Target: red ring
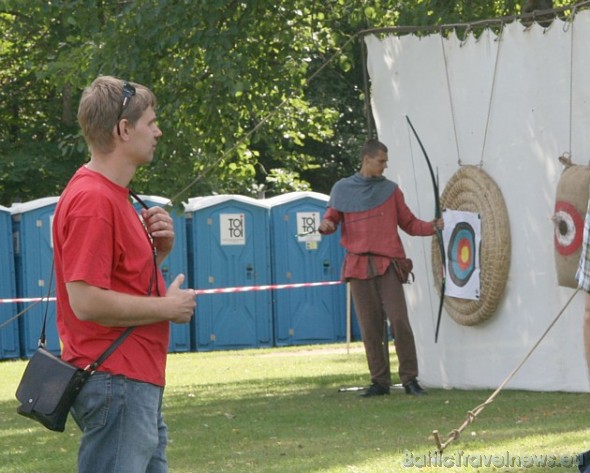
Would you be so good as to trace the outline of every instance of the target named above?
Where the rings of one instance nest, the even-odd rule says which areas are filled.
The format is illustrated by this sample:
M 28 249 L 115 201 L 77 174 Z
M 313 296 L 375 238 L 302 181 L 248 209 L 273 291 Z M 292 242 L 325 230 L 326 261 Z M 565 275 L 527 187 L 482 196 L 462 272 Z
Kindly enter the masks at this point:
M 575 229 L 574 237 L 569 245 L 562 245 L 558 240 L 556 234 L 554 236 L 554 241 L 555 247 L 559 254 L 566 256 L 570 255 L 576 251 L 581 245 L 583 236 L 584 220 L 575 206 L 568 202 L 562 201 L 557 201 L 555 207 L 555 213 L 564 212 L 569 215 L 572 219 Z

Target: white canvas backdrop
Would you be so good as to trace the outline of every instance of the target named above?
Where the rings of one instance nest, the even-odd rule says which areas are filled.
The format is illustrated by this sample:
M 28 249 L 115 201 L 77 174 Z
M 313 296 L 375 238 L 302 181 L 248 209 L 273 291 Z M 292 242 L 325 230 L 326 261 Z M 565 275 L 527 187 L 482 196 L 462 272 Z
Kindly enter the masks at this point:
M 558 287 L 554 263 L 553 226 L 551 219 L 555 203 L 555 191 L 562 167 L 557 158 L 565 151 L 571 152 L 574 162 L 585 165 L 590 157 L 590 11 L 578 13 L 572 24 L 556 20 L 547 30 L 535 24 L 529 29 L 517 23 L 507 24 L 499 38 L 488 29 L 478 37 L 441 39 L 439 33 L 420 38 L 413 35 L 364 38 L 368 49 L 367 63 L 371 84 L 371 104 L 379 138 L 389 147 L 389 166 L 386 175 L 400 184 L 409 205 L 420 219 L 431 220 L 434 215 L 433 191 L 425 160 L 406 123 L 405 115 L 409 116 L 438 171 L 441 192 L 461 163 L 483 166 L 502 191 L 508 209 L 511 237 L 511 262 L 505 294 L 495 313 L 483 323 L 473 326 L 461 326 L 444 312 L 438 344 L 433 343 L 438 298 L 431 272 L 430 238 L 403 237 L 407 252 L 415 263 L 416 283 L 406 288 L 411 320 L 417 342 L 421 382 L 427 386 L 464 389 L 497 387 L 525 356 L 571 296 L 574 289 Z M 589 391 L 583 350 L 582 327 L 584 294 L 579 292 L 555 327 L 507 387 L 532 390 Z

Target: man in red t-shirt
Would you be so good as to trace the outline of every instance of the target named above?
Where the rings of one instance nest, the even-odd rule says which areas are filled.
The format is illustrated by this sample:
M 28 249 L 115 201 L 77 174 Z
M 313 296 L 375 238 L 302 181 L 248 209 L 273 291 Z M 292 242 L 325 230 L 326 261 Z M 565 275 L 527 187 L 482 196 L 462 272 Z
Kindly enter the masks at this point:
M 359 172 L 336 183 L 332 189 L 327 210 L 319 227 L 320 232 L 326 234 L 334 233 L 341 224 L 341 244 L 347 250 L 341 276 L 349 282 L 358 320 L 360 325 L 372 383 L 363 396 L 369 397 L 389 394 L 391 382 L 388 347 L 385 338 L 385 321 L 389 320 L 391 332 L 394 337 L 399 364 L 399 376 L 407 394 L 422 395 L 426 393 L 418 383 L 418 365 L 414 338 L 408 315 L 403 287 L 393 267 L 393 259 L 406 257 L 398 231 L 398 227 L 410 235 L 419 236 L 431 236 L 438 229 L 444 228 L 444 221 L 438 218 L 429 222 L 417 219 L 406 205 L 403 194 L 398 185 L 382 176 L 388 161 L 387 147 L 376 139 L 366 141 L 361 153 L 362 164 Z
M 54 217 L 53 232 L 57 298 L 57 321 L 63 359 L 82 368 L 92 363 L 129 327 L 135 328 L 88 380 L 70 411 L 83 432 L 78 459 L 78 472 L 109 473 L 125 471 L 159 473 L 168 472 L 166 457 L 167 431 L 161 411 L 170 323 L 189 323 L 196 306 L 194 290 L 180 289 L 185 277 L 180 274 L 166 290 L 159 265 L 172 250 L 175 235 L 172 219 L 164 209 L 157 207 L 142 210 L 140 220 L 130 200 L 128 186 L 138 167 L 151 163 L 161 132 L 156 123 L 155 95 L 144 86 L 103 75 L 84 90 L 78 110 L 78 119 L 91 154 L 90 161 L 76 172 L 60 197 Z

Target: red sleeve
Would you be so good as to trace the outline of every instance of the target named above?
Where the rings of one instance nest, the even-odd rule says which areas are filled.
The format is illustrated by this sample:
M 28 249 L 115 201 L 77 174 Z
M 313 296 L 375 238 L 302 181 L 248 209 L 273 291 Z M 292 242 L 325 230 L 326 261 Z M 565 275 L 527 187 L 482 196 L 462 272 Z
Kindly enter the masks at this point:
M 404 196 L 402 190 L 398 188 L 394 191 L 398 218 L 398 225 L 408 234 L 412 236 L 432 236 L 435 232 L 434 228 L 431 222 L 424 221 L 419 219 L 414 215 L 405 202 Z
M 326 213 L 325 213 L 323 218 L 332 221 L 336 226 L 337 227 L 340 223 L 343 217 L 341 212 L 338 211 L 331 207 L 328 207 Z M 324 234 L 330 234 L 335 232 L 321 232 Z
M 64 282 L 83 281 L 89 285 L 106 289 L 111 289 L 111 279 L 114 249 L 113 242 L 114 242 L 112 225 L 104 218 L 100 217 L 73 216 L 69 220 L 64 238 L 62 254 L 64 273 Z
M 101 206 L 96 198 L 81 194 L 77 196 L 76 203 L 70 209 L 70 214 L 65 224 L 62 243 L 62 252 L 64 275 L 64 282 L 83 281 L 87 284 L 105 289 L 111 289 L 111 276 L 113 269 L 114 249 L 114 236 L 112 223 L 113 217 L 107 214 L 110 207 L 103 201 Z

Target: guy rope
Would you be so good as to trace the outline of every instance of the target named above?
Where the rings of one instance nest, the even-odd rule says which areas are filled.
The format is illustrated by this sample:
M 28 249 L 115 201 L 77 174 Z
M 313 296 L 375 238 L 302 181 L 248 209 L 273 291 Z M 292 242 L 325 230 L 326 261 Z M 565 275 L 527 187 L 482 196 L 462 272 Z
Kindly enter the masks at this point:
M 449 444 L 460 437 L 465 428 L 475 421 L 477 417 L 484 409 L 488 405 L 492 403 L 502 390 L 521 368 L 540 344 L 556 323 L 574 298 L 580 289 L 577 288 L 566 303 L 538 340 L 518 365 L 512 371 L 500 385 L 485 402 L 479 405 L 467 413 L 467 417 L 460 427 L 451 431 L 444 442 L 441 442 L 438 430 L 434 430 L 432 434 L 434 438 L 438 452 L 442 454 Z

